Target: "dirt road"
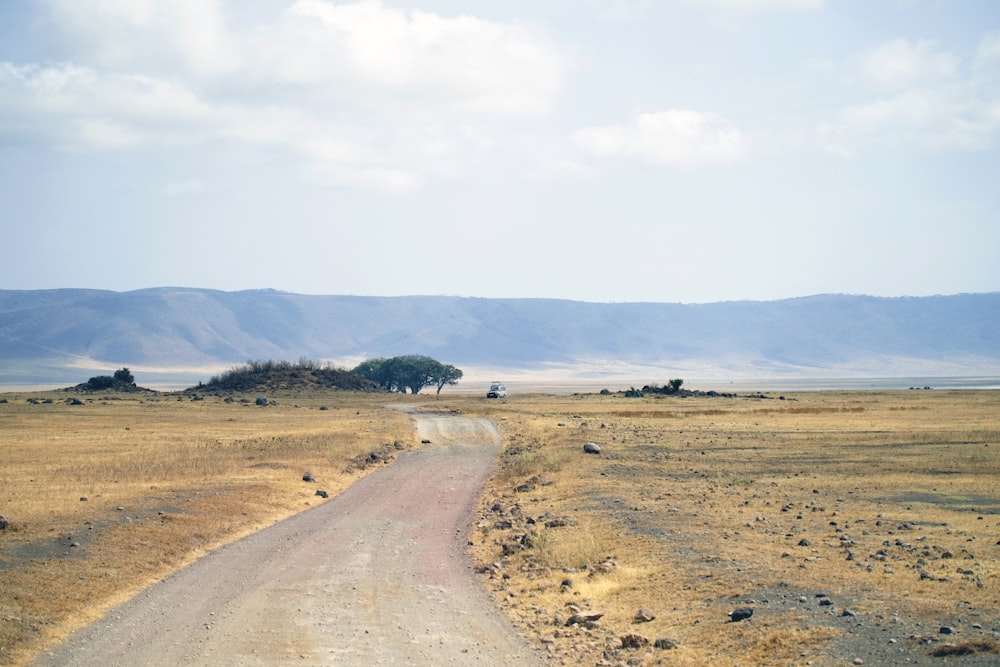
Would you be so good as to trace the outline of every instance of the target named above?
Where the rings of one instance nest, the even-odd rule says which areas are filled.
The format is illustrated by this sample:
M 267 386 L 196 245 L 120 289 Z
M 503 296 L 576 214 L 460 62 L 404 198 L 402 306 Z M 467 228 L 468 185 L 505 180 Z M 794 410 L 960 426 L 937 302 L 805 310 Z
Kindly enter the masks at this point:
M 361 480 L 343 494 L 290 519 L 219 550 L 152 587 L 40 659 L 37 665 L 272 665 L 293 663 L 307 665 L 541 665 L 541 657 L 522 640 L 478 583 L 466 553 L 467 531 L 477 499 L 499 449 L 499 435 L 491 421 L 446 415 L 416 416 L 419 435 L 432 443 L 402 455 L 396 463 Z

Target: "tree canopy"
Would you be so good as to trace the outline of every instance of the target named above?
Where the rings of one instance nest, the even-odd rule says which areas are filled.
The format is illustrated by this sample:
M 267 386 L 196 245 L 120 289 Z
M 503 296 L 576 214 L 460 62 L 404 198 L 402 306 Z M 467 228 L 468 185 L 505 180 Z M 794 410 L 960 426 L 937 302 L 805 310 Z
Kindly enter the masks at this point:
M 432 358 L 420 355 L 406 355 L 389 358 L 377 358 L 364 361 L 351 371 L 372 381 L 388 391 L 418 393 L 427 386 L 436 386 L 438 395 L 445 385 L 455 385 L 464 374 L 461 370 L 451 365 L 443 364 Z

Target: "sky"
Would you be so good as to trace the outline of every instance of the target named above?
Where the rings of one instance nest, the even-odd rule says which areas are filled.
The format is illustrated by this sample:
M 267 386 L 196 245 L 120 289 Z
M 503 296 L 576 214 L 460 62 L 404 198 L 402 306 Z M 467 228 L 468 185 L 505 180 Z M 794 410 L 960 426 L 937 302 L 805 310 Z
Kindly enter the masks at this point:
M 686 303 L 778 299 L 827 293 L 909 296 L 1000 291 L 1000 2 L 993 0 L 363 0 L 0 0 L 0 289 L 96 288 L 123 291 L 166 285 L 234 290 L 267 288 L 304 294 L 423 295 Z

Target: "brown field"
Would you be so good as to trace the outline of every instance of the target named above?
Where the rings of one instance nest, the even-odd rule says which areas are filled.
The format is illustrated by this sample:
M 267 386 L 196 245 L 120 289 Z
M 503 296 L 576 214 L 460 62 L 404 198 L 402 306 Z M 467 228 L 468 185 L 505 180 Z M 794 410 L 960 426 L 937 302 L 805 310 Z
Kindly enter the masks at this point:
M 555 664 L 783 665 L 788 664 L 940 664 L 930 651 L 961 655 L 962 664 L 999 664 L 1000 636 L 1000 391 L 918 391 L 884 392 L 802 392 L 785 400 L 753 398 L 577 396 L 513 396 L 505 402 L 455 403 L 454 408 L 493 416 L 506 437 L 502 467 L 483 500 L 472 550 L 498 600 L 527 633 L 548 648 Z M 669 638 L 677 648 L 622 649 L 622 637 L 632 633 L 652 642 Z M 576 609 L 604 614 L 593 627 L 567 623 Z M 730 623 L 729 612 L 747 605 L 755 610 L 751 620 Z M 600 456 L 583 454 L 582 444 L 591 440 L 601 446 Z M 640 609 L 655 619 L 636 621 Z
M 786 399 L 513 395 L 503 402 L 446 393 L 429 407 L 491 416 L 504 434 L 505 447 L 497 474 L 488 487 L 471 532 L 472 552 L 498 602 L 535 642 L 549 650 L 553 664 L 782 665 L 923 662 L 939 650 L 965 665 L 996 664 L 1000 620 L 1000 391 L 800 392 Z M 334 494 L 369 469 L 372 452 L 387 456 L 416 442 L 409 418 L 384 404 L 428 398 L 342 393 L 279 396 L 276 407 L 158 394 L 96 396 L 81 406 L 66 405 L 67 393 L 6 394 L 0 408 L 0 511 L 11 523 L 0 535 L 0 664 L 22 664 L 46 645 L 203 553 L 316 503 L 317 487 Z M 574 611 L 597 611 L 599 622 L 566 625 Z M 746 605 L 755 610 L 748 621 L 729 622 L 728 612 Z M 644 640 L 672 639 L 674 649 L 642 646 Z M 601 445 L 600 456 L 581 452 L 587 441 Z M 639 648 L 621 649 L 624 636 L 634 635 Z M 28 397 L 51 398 L 53 403 L 27 403 Z M 653 620 L 636 621 L 640 608 Z M 317 483 L 301 481 L 308 469 Z
M 84 396 L 59 392 L 0 395 L 8 401 L 0 404 L 0 512 L 10 523 L 0 534 L 0 664 L 22 664 L 46 645 L 96 619 L 109 608 L 217 546 L 274 523 L 322 500 L 314 494 L 320 488 L 332 495 L 347 487 L 355 478 L 384 464 L 371 459 L 372 452 L 389 461 L 398 449 L 415 444 L 412 422 L 402 413 L 385 407 L 387 396 L 330 391 L 321 396 L 283 396 L 275 406 L 257 407 L 251 395 L 245 402 L 151 393 Z M 66 405 L 72 396 L 85 401 L 83 406 Z M 315 476 L 314 484 L 301 480 L 307 470 Z

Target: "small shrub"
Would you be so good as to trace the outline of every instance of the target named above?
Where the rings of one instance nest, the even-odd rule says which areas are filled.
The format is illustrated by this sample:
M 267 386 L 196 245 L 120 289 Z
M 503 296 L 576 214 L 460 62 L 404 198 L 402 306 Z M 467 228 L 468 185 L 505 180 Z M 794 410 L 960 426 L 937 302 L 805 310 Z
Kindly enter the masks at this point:
M 115 383 L 114 377 L 110 376 L 96 376 L 90 378 L 87 383 L 87 388 L 95 391 L 100 390 L 109 389 L 113 387 Z

